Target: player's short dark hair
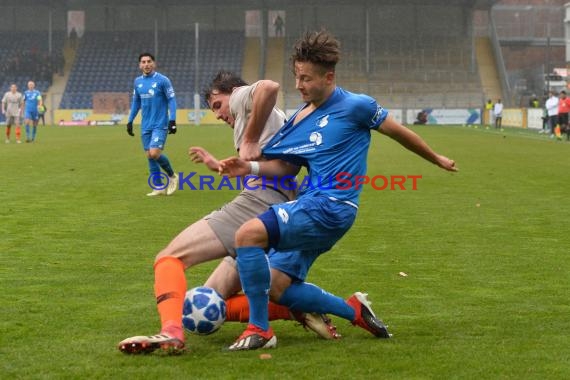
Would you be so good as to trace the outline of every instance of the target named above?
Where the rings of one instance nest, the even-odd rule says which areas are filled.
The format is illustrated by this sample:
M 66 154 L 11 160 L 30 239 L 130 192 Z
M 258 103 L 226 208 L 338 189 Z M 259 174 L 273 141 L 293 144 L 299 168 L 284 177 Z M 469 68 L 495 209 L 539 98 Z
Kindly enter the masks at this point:
M 143 57 L 150 57 L 152 61 L 155 61 L 155 57 L 151 53 L 147 52 L 144 52 L 140 54 L 138 58 L 138 62 L 140 62 Z
M 295 43 L 294 47 L 294 51 L 290 59 L 293 70 L 295 62 L 308 62 L 322 67 L 326 73 L 326 71 L 334 71 L 337 63 L 340 59 L 340 42 L 331 34 L 327 30 L 323 30 L 316 32 L 308 32 Z
M 203 96 L 208 103 L 211 96 L 214 92 L 225 94 L 231 94 L 234 88 L 249 85 L 241 77 L 234 73 L 230 71 L 220 70 L 214 77 L 210 83 L 208 87 L 203 90 Z

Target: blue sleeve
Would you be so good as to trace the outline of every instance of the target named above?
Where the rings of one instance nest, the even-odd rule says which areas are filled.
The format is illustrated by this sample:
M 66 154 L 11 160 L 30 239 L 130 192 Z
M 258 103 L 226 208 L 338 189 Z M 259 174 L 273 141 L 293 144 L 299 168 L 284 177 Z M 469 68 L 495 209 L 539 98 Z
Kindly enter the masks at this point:
M 169 116 L 169 120 L 176 120 L 176 111 L 177 107 L 176 100 L 175 96 L 168 98 Z
M 388 115 L 388 111 L 381 106 L 372 98 L 363 94 L 357 102 L 356 107 L 358 111 L 354 113 L 357 115 L 359 124 L 369 129 L 378 129 L 380 125 L 384 122 Z
M 170 81 L 167 77 L 164 77 L 164 91 L 167 98 L 169 111 L 169 120 L 176 120 L 176 110 L 177 108 L 175 92 L 173 87 Z
M 133 122 L 133 121 L 137 114 L 141 106 L 140 96 L 138 94 L 136 90 L 136 82 L 133 91 L 131 105 L 130 113 L 128 118 L 128 122 Z

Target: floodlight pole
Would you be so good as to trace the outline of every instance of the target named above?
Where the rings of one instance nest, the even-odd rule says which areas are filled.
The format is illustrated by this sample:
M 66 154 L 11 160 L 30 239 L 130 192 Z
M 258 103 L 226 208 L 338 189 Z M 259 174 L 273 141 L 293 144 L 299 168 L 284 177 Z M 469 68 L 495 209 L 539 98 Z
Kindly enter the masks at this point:
M 369 84 L 370 66 L 370 29 L 369 14 L 368 9 L 366 9 L 365 18 L 365 25 L 366 37 L 365 41 L 366 63 L 366 69 L 367 81 Z
M 200 106 L 199 83 L 199 23 L 195 23 L 195 71 L 194 94 L 194 120 L 196 126 L 200 125 Z
M 546 89 L 547 95 L 550 91 L 550 79 L 551 61 L 550 54 L 551 46 L 550 28 L 550 24 L 547 24 L 547 48 L 546 61 L 547 59 L 546 68 L 547 87 Z
M 158 45 L 158 21 L 155 17 L 154 22 L 154 51 L 155 57 L 157 57 L 159 56 Z
M 52 23 L 53 23 L 52 16 L 52 11 L 51 9 L 48 13 L 48 51 L 51 58 L 52 52 L 52 41 L 53 37 L 52 36 L 53 32 L 53 28 Z

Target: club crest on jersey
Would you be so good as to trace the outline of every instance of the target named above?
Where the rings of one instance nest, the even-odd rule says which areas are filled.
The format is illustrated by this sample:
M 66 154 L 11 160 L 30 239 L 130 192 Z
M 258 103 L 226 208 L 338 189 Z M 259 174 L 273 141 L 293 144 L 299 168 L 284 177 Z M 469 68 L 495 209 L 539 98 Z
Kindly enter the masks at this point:
M 372 124 L 376 124 L 379 120 L 383 114 L 384 113 L 384 109 L 379 104 L 377 107 L 377 110 L 375 114 L 372 119 Z
M 157 86 L 157 82 L 153 82 L 151 86 L 152 88 L 156 88 Z
M 281 219 L 283 223 L 287 224 L 289 219 L 289 215 L 288 214 L 283 208 L 279 208 L 278 210 L 278 214 Z
M 317 119 L 316 124 L 318 127 L 322 128 L 328 125 L 328 121 L 329 115 L 326 115 L 322 117 Z
M 317 146 L 322 144 L 322 137 L 321 133 L 317 132 L 312 132 L 309 138 L 309 140 Z

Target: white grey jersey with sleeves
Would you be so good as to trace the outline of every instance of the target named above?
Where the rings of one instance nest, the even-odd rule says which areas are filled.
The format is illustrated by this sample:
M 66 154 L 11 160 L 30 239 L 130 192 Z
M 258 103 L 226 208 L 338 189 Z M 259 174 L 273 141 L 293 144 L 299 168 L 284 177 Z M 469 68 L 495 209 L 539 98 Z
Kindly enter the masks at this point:
M 229 102 L 230 111 L 235 120 L 234 127 L 234 143 L 237 151 L 242 141 L 246 126 L 251 113 L 253 102 L 253 94 L 259 82 L 255 82 L 254 84 L 237 88 L 233 91 L 230 97 Z M 272 137 L 284 125 L 286 118 L 285 113 L 276 107 L 274 107 L 266 123 L 260 136 L 259 142 L 260 148 L 263 148 Z
M 11 93 L 13 92 L 9 91 L 4 94 L 2 101 L 2 106 L 5 109 L 7 117 L 18 117 L 20 114 L 20 110 L 23 104 L 23 95 L 19 92 Z

